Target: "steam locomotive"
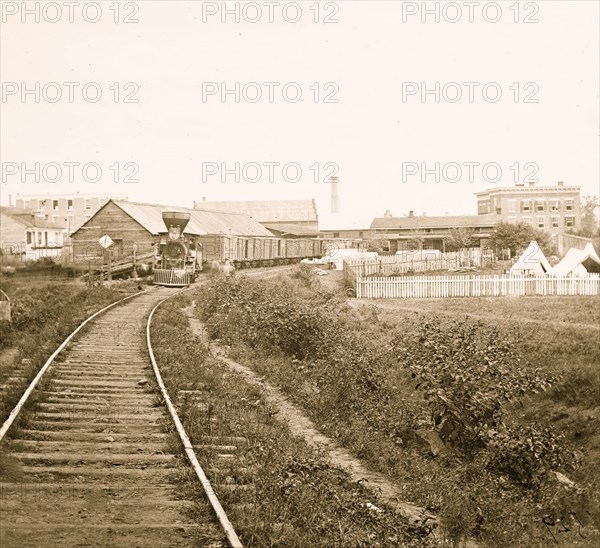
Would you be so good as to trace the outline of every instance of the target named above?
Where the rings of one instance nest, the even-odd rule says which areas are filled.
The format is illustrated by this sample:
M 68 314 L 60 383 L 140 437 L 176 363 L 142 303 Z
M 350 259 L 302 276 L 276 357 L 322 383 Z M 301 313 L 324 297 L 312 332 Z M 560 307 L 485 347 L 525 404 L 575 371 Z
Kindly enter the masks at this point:
M 184 232 L 190 220 L 190 213 L 176 212 L 163 212 L 162 216 L 166 231 L 159 233 L 154 260 L 153 273 L 153 283 L 157 285 L 176 287 L 182 287 L 190 285 L 194 280 L 198 272 L 202 271 L 202 246 L 195 237 Z

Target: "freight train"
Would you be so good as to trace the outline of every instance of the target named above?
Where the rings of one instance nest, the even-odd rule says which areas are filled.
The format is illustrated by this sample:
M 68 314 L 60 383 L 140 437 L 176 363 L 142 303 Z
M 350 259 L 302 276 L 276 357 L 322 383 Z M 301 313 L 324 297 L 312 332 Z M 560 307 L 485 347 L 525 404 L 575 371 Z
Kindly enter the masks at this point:
M 190 214 L 181 212 L 164 212 L 162 215 L 166 230 L 158 235 L 153 269 L 155 284 L 177 287 L 182 287 L 191 284 L 203 267 L 215 261 L 222 263 L 226 261 L 232 262 L 236 270 L 268 266 L 275 266 L 295 263 L 307 258 L 317 258 L 334 255 L 337 249 L 356 246 L 358 242 L 349 240 L 314 238 L 301 238 L 255 237 L 220 235 L 203 235 L 183 234 L 190 220 Z

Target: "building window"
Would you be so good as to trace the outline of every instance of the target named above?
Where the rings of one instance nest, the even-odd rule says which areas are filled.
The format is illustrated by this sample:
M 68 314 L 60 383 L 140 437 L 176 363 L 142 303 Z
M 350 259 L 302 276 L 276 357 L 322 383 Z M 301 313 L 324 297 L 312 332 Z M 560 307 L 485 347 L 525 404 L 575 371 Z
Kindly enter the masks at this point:
M 60 234 L 59 232 L 55 232 L 55 243 L 58 244 L 60 243 Z
M 507 218 L 507 222 L 510 224 L 516 224 L 516 217 L 514 216 L 510 216 L 508 217 Z
M 508 200 L 507 203 L 507 207 L 508 213 L 516 213 L 516 201 L 514 200 Z
M 74 200 L 70 199 L 68 200 L 67 201 L 67 209 L 69 210 L 73 210 L 73 201 Z
M 536 211 L 539 212 L 544 212 L 545 210 L 545 202 L 543 201 L 537 201 L 536 204 Z
M 531 201 L 529 200 L 523 200 L 521 204 L 521 208 L 522 212 L 530 212 L 531 210 Z
M 538 216 L 537 219 L 537 224 L 538 228 L 544 228 L 545 226 L 545 217 L 541 216 Z
M 42 234 L 43 233 L 39 232 L 37 234 L 37 245 L 40 246 L 42 245 Z
M 54 223 L 58 223 L 59 221 L 59 216 L 57 215 L 53 215 L 52 218 L 52 222 Z
M 574 209 L 574 200 L 572 199 L 569 199 L 565 200 L 565 210 L 568 211 L 573 211 Z
M 26 235 L 27 244 L 30 245 L 31 245 L 32 241 L 32 236 L 31 232 L 27 232 Z
M 575 219 L 574 216 L 565 216 L 565 226 L 568 227 L 573 227 L 575 223 Z
M 340 233 L 338 232 L 334 232 L 333 234 L 333 238 L 338 238 L 340 237 Z
M 91 215 L 87 214 L 85 214 L 84 217 L 84 222 L 87 222 L 91 217 Z
M 552 228 L 559 228 L 560 226 L 560 218 L 557 216 L 553 216 L 552 219 Z
M 524 216 L 522 220 L 523 224 L 527 226 L 531 226 L 531 217 L 527 216 Z
M 86 210 L 90 210 L 91 208 L 91 199 L 85 199 L 85 208 Z
M 552 212 L 556 212 L 560 211 L 560 201 L 558 200 L 552 200 L 551 202 L 550 209 Z
M 73 228 L 74 220 L 74 216 L 72 215 L 68 215 L 67 217 L 67 221 L 68 225 L 71 229 Z
M 52 205 L 53 203 L 53 210 L 56 211 L 59 209 L 59 201 L 57 200 L 53 200 Z

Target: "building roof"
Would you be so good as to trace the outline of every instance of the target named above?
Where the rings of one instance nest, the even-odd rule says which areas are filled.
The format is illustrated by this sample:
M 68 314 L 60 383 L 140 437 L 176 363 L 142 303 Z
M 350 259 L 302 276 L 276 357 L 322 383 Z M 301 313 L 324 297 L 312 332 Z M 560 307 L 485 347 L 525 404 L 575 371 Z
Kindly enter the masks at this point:
M 255 220 L 245 215 L 233 213 L 228 213 L 190 209 L 177 206 L 171 206 L 124 201 L 110 200 L 100 211 L 110 203 L 114 203 L 149 232 L 154 235 L 166 232 L 166 228 L 162 216 L 163 212 L 177 211 L 190 213 L 191 217 L 189 222 L 183 233 L 194 235 L 221 235 L 242 236 L 273 237 L 273 234 Z M 81 227 L 76 232 L 92 221 L 99 211 Z
M 568 192 L 579 192 L 581 187 L 573 185 L 566 186 L 562 185 L 550 186 L 539 186 L 528 184 L 530 185 L 523 185 L 517 186 L 492 188 L 484 191 L 473 193 L 479 197 L 493 194 L 504 193 L 538 193 L 557 192 L 561 193 Z
M 460 216 L 419 216 L 397 217 L 385 217 L 375 218 L 371 224 L 371 229 L 406 230 L 404 229 L 414 230 L 430 228 L 452 228 L 467 227 L 471 228 L 484 227 L 491 227 L 500 222 L 500 216 L 494 215 L 462 215 Z
M 273 232 L 281 233 L 283 235 L 306 236 L 319 236 L 319 229 L 301 224 L 289 223 L 260 223 L 268 229 Z
M 194 209 L 238 213 L 245 214 L 253 218 L 262 223 L 269 223 L 280 222 L 285 223 L 318 222 L 318 217 L 315 200 L 264 200 L 261 201 L 194 201 Z
M 14 220 L 22 224 L 27 228 L 35 228 L 46 229 L 63 230 L 65 227 L 57 223 L 51 222 L 47 220 L 38 218 L 28 210 L 2 206 L 0 209 L 1 214 L 9 216 Z

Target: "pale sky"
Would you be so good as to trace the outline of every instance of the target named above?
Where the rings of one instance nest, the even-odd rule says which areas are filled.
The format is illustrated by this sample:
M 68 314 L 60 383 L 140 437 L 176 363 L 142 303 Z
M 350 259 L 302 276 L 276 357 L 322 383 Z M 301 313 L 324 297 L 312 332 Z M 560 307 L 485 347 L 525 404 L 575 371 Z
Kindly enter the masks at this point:
M 120 2 L 119 21 L 128 16 L 140 22 L 115 24 L 114 1 L 98 3 L 103 8 L 98 23 L 85 22 L 81 5 L 73 8 L 73 23 L 63 2 L 61 17 L 43 2 L 25 3 L 40 14 L 39 24 L 31 14 L 22 22 L 21 2 L 3 2 L 0 66 L 3 85 L 0 155 L 3 164 L 2 203 L 7 204 L 9 194 L 77 192 L 126 194 L 133 200 L 191 206 L 193 200 L 315 198 L 322 214 L 328 213 L 330 186 L 322 182 L 327 162 L 338 165 L 343 216 L 371 219 L 389 209 L 398 216 L 412 210 L 430 215 L 476 213 L 475 192 L 494 186 L 511 186 L 533 172 L 540 185 L 580 184 L 583 194 L 599 193 L 599 1 L 555 1 L 527 2 L 499 2 L 501 14 L 488 1 L 472 7 L 472 23 L 465 2 L 425 2 L 430 10 L 440 9 L 440 23 L 431 15 L 422 23 L 419 2 L 344 0 L 320 3 L 317 24 L 315 1 L 303 2 L 299 23 L 286 22 L 297 14 L 288 1 L 274 7 L 272 24 L 265 2 L 252 3 L 263 11 L 261 21 L 248 21 L 259 13 L 249 6 L 238 24 L 231 17 L 221 22 L 221 2 L 179 1 Z M 236 163 L 263 165 L 262 181 L 220 182 L 219 174 L 203 176 L 203 165 L 214 163 L 233 169 Z M 233 86 L 260 83 L 262 101 L 221 102 L 220 93 L 202 99 L 203 88 Z M 434 168 L 436 163 L 462 165 L 463 178 L 455 183 L 406 174 L 407 164 Z M 77 165 L 71 183 L 64 162 L 99 163 L 103 176 L 98 183 L 86 181 Z M 298 183 L 285 181 L 280 166 L 274 166 L 275 180 L 270 184 L 266 162 L 298 163 L 303 175 Z M 459 83 L 464 98 L 453 104 L 457 86 L 447 86 L 438 104 L 432 93 L 423 104 L 419 92 L 423 83 L 434 90 L 437 81 L 441 90 L 449 81 Z M 496 162 L 503 172 L 499 183 L 486 182 L 480 165 Z M 35 183 L 33 174 L 20 182 L 22 164 L 32 170 L 39 161 L 42 181 Z M 138 166 L 137 183 L 124 183 L 128 161 Z M 103 97 L 95 104 L 84 100 L 81 90 L 89 82 L 88 99 L 100 88 Z M 295 103 L 284 100 L 281 90 L 288 82 L 288 99 L 300 88 L 303 99 Z M 495 104 L 482 96 L 482 87 L 486 84 L 490 100 L 499 88 L 503 97 Z M 40 103 L 34 93 L 22 97 L 23 83 L 33 91 L 39 81 Z M 57 175 L 51 163 L 62 165 L 62 179 L 55 183 L 48 181 Z M 274 103 L 269 103 L 267 82 L 274 82 Z M 477 162 L 472 183 L 465 162 Z M 138 103 L 124 103 L 122 98 L 132 92 Z M 315 163 L 320 163 L 320 182 L 314 183 Z M 90 21 L 97 16 L 92 6 L 85 14 Z M 418 91 L 403 100 L 403 88 Z M 256 87 L 246 87 L 248 99 L 254 97 Z M 331 92 L 338 103 L 322 102 Z M 232 9 L 249 3 L 225 2 Z M 463 84 L 470 81 L 474 102 L 469 102 L 469 87 Z M 323 24 L 325 16 L 340 22 Z M 63 96 L 53 104 L 57 88 Z M 524 103 L 526 96 L 539 102 Z M 69 103 L 69 87 L 75 92 Z

